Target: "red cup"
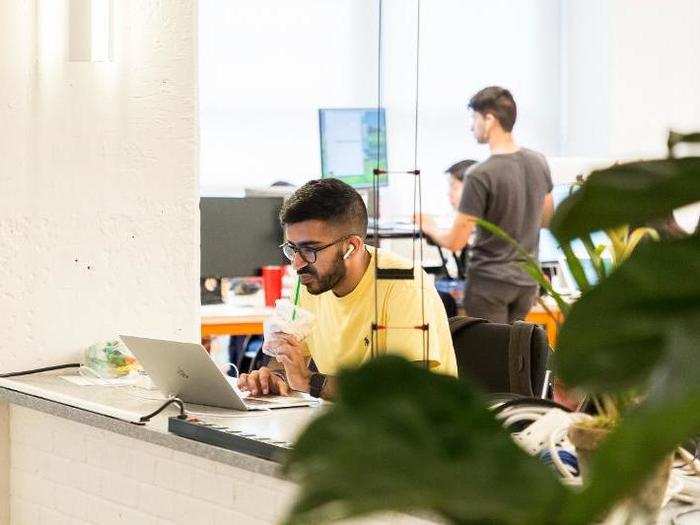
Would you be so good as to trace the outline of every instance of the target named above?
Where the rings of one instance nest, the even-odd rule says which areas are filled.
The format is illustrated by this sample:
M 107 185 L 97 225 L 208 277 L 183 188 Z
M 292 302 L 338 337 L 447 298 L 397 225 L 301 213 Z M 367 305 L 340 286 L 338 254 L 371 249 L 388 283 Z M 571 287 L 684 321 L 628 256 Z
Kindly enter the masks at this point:
M 266 306 L 274 306 L 276 300 L 281 297 L 281 293 L 283 269 L 283 266 L 264 266 L 262 269 L 262 276 L 265 295 L 265 302 Z

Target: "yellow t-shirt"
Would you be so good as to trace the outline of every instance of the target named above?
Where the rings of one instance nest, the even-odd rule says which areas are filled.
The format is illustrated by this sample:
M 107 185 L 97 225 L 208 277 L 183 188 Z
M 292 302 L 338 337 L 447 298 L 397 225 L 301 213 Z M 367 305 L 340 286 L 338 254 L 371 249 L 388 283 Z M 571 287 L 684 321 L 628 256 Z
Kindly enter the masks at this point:
M 378 325 L 389 326 L 388 330 L 378 330 L 375 355 L 393 354 L 402 356 L 412 361 L 424 361 L 424 340 L 432 370 L 457 377 L 457 365 L 445 309 L 434 286 L 422 269 L 416 268 L 414 280 L 379 280 L 377 285 L 378 305 Z M 372 260 L 357 287 L 346 296 L 338 297 L 331 291 L 313 296 L 303 286 L 300 297 L 300 306 L 312 312 L 316 317 L 315 325 L 306 340 L 309 352 L 321 373 L 334 375 L 342 368 L 358 366 L 372 357 L 372 326 L 375 314 L 375 293 L 374 260 Z M 379 249 L 379 268 L 410 268 L 410 261 L 390 252 Z M 422 330 L 405 328 L 421 325 L 421 271 L 424 278 L 425 322 L 429 327 L 424 336 Z M 375 258 L 375 248 L 367 247 L 371 255 Z

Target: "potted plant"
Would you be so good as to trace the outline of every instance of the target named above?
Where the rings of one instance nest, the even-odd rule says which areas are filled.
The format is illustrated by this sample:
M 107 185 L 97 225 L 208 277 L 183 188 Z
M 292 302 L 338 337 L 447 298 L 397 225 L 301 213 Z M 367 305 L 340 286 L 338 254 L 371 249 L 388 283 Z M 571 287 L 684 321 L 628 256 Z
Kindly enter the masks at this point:
M 301 435 L 284 468 L 290 477 L 301 484 L 300 497 L 287 519 L 287 523 L 314 523 L 386 510 L 428 512 L 450 523 L 557 524 L 587 524 L 604 518 L 618 503 L 639 492 L 664 459 L 685 439 L 700 434 L 700 245 L 700 234 L 686 237 L 642 244 L 595 286 L 587 288 L 566 313 L 555 355 L 555 372 L 566 384 L 603 399 L 613 399 L 621 414 L 592 457 L 589 477 L 580 492 L 563 486 L 545 466 L 519 449 L 487 410 L 484 397 L 469 382 L 436 375 L 396 357 L 387 356 L 341 373 L 338 401 Z M 700 200 L 700 157 L 687 157 L 620 164 L 594 173 L 558 207 L 550 228 L 563 246 L 592 232 L 667 216 L 671 210 Z M 634 403 L 619 401 L 634 392 Z
M 596 276 L 592 280 L 586 272 L 572 240 L 565 240 L 561 246 L 568 269 L 574 279 L 579 290 L 586 292 L 603 281 L 627 259 L 642 240 L 647 237 L 655 241 L 660 240 L 658 232 L 652 227 L 637 227 L 633 229 L 627 224 L 602 230 L 609 242 L 603 244 L 595 244 L 593 235 L 589 234 L 577 239 L 591 264 Z M 573 424 L 568 434 L 577 451 L 582 477 L 587 477 L 591 456 L 619 421 L 622 414 L 639 403 L 639 396 L 632 391 L 615 394 L 608 393 L 590 394 L 589 400 L 594 406 L 596 415 Z M 555 301 L 559 310 L 563 315 L 555 315 L 542 299 L 538 298 L 539 303 L 561 329 L 562 320 L 573 306 L 574 297 L 565 297 L 554 288 L 536 260 L 502 229 L 480 218 L 477 222 L 481 227 L 516 247 L 522 260 L 521 266 Z M 668 481 L 672 461 L 670 457 L 659 470 L 659 475 L 648 484 L 653 487 L 665 485 Z M 660 508 L 664 490 L 642 490 L 649 496 L 644 503 L 647 508 Z M 577 396 L 574 391 L 564 395 L 564 386 L 557 382 L 557 391 L 571 404 L 576 405 L 586 401 L 586 397 Z M 571 187 L 571 194 L 583 185 L 584 178 L 578 175 L 576 184 Z

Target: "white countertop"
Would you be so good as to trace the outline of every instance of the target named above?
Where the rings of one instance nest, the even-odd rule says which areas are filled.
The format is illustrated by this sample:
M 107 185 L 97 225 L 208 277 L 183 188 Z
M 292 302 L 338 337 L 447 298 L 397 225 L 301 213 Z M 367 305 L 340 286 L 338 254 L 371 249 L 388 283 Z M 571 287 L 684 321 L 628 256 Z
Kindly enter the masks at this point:
M 277 476 L 278 464 L 271 461 L 186 439 L 167 432 L 168 418 L 179 413 L 173 405 L 144 425 L 136 424 L 140 417 L 154 411 L 163 403 L 159 392 L 132 386 L 79 386 L 64 380 L 59 376 L 75 374 L 75 370 L 70 369 L 13 378 L 0 379 L 0 399 L 37 410 L 133 437 L 256 472 Z M 293 442 L 306 425 L 323 410 L 323 406 L 279 409 L 267 411 L 243 412 L 189 404 L 185 404 L 187 412 L 205 421 L 228 427 L 254 436 L 276 441 Z

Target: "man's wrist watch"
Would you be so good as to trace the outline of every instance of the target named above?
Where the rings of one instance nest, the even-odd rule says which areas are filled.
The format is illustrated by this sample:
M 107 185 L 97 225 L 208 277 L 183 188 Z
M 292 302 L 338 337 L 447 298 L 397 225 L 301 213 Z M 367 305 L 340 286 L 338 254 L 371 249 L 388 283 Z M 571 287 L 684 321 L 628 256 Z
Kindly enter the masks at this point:
M 309 394 L 313 397 L 320 398 L 327 379 L 325 374 L 318 373 L 314 373 L 310 376 L 309 383 L 310 389 Z

